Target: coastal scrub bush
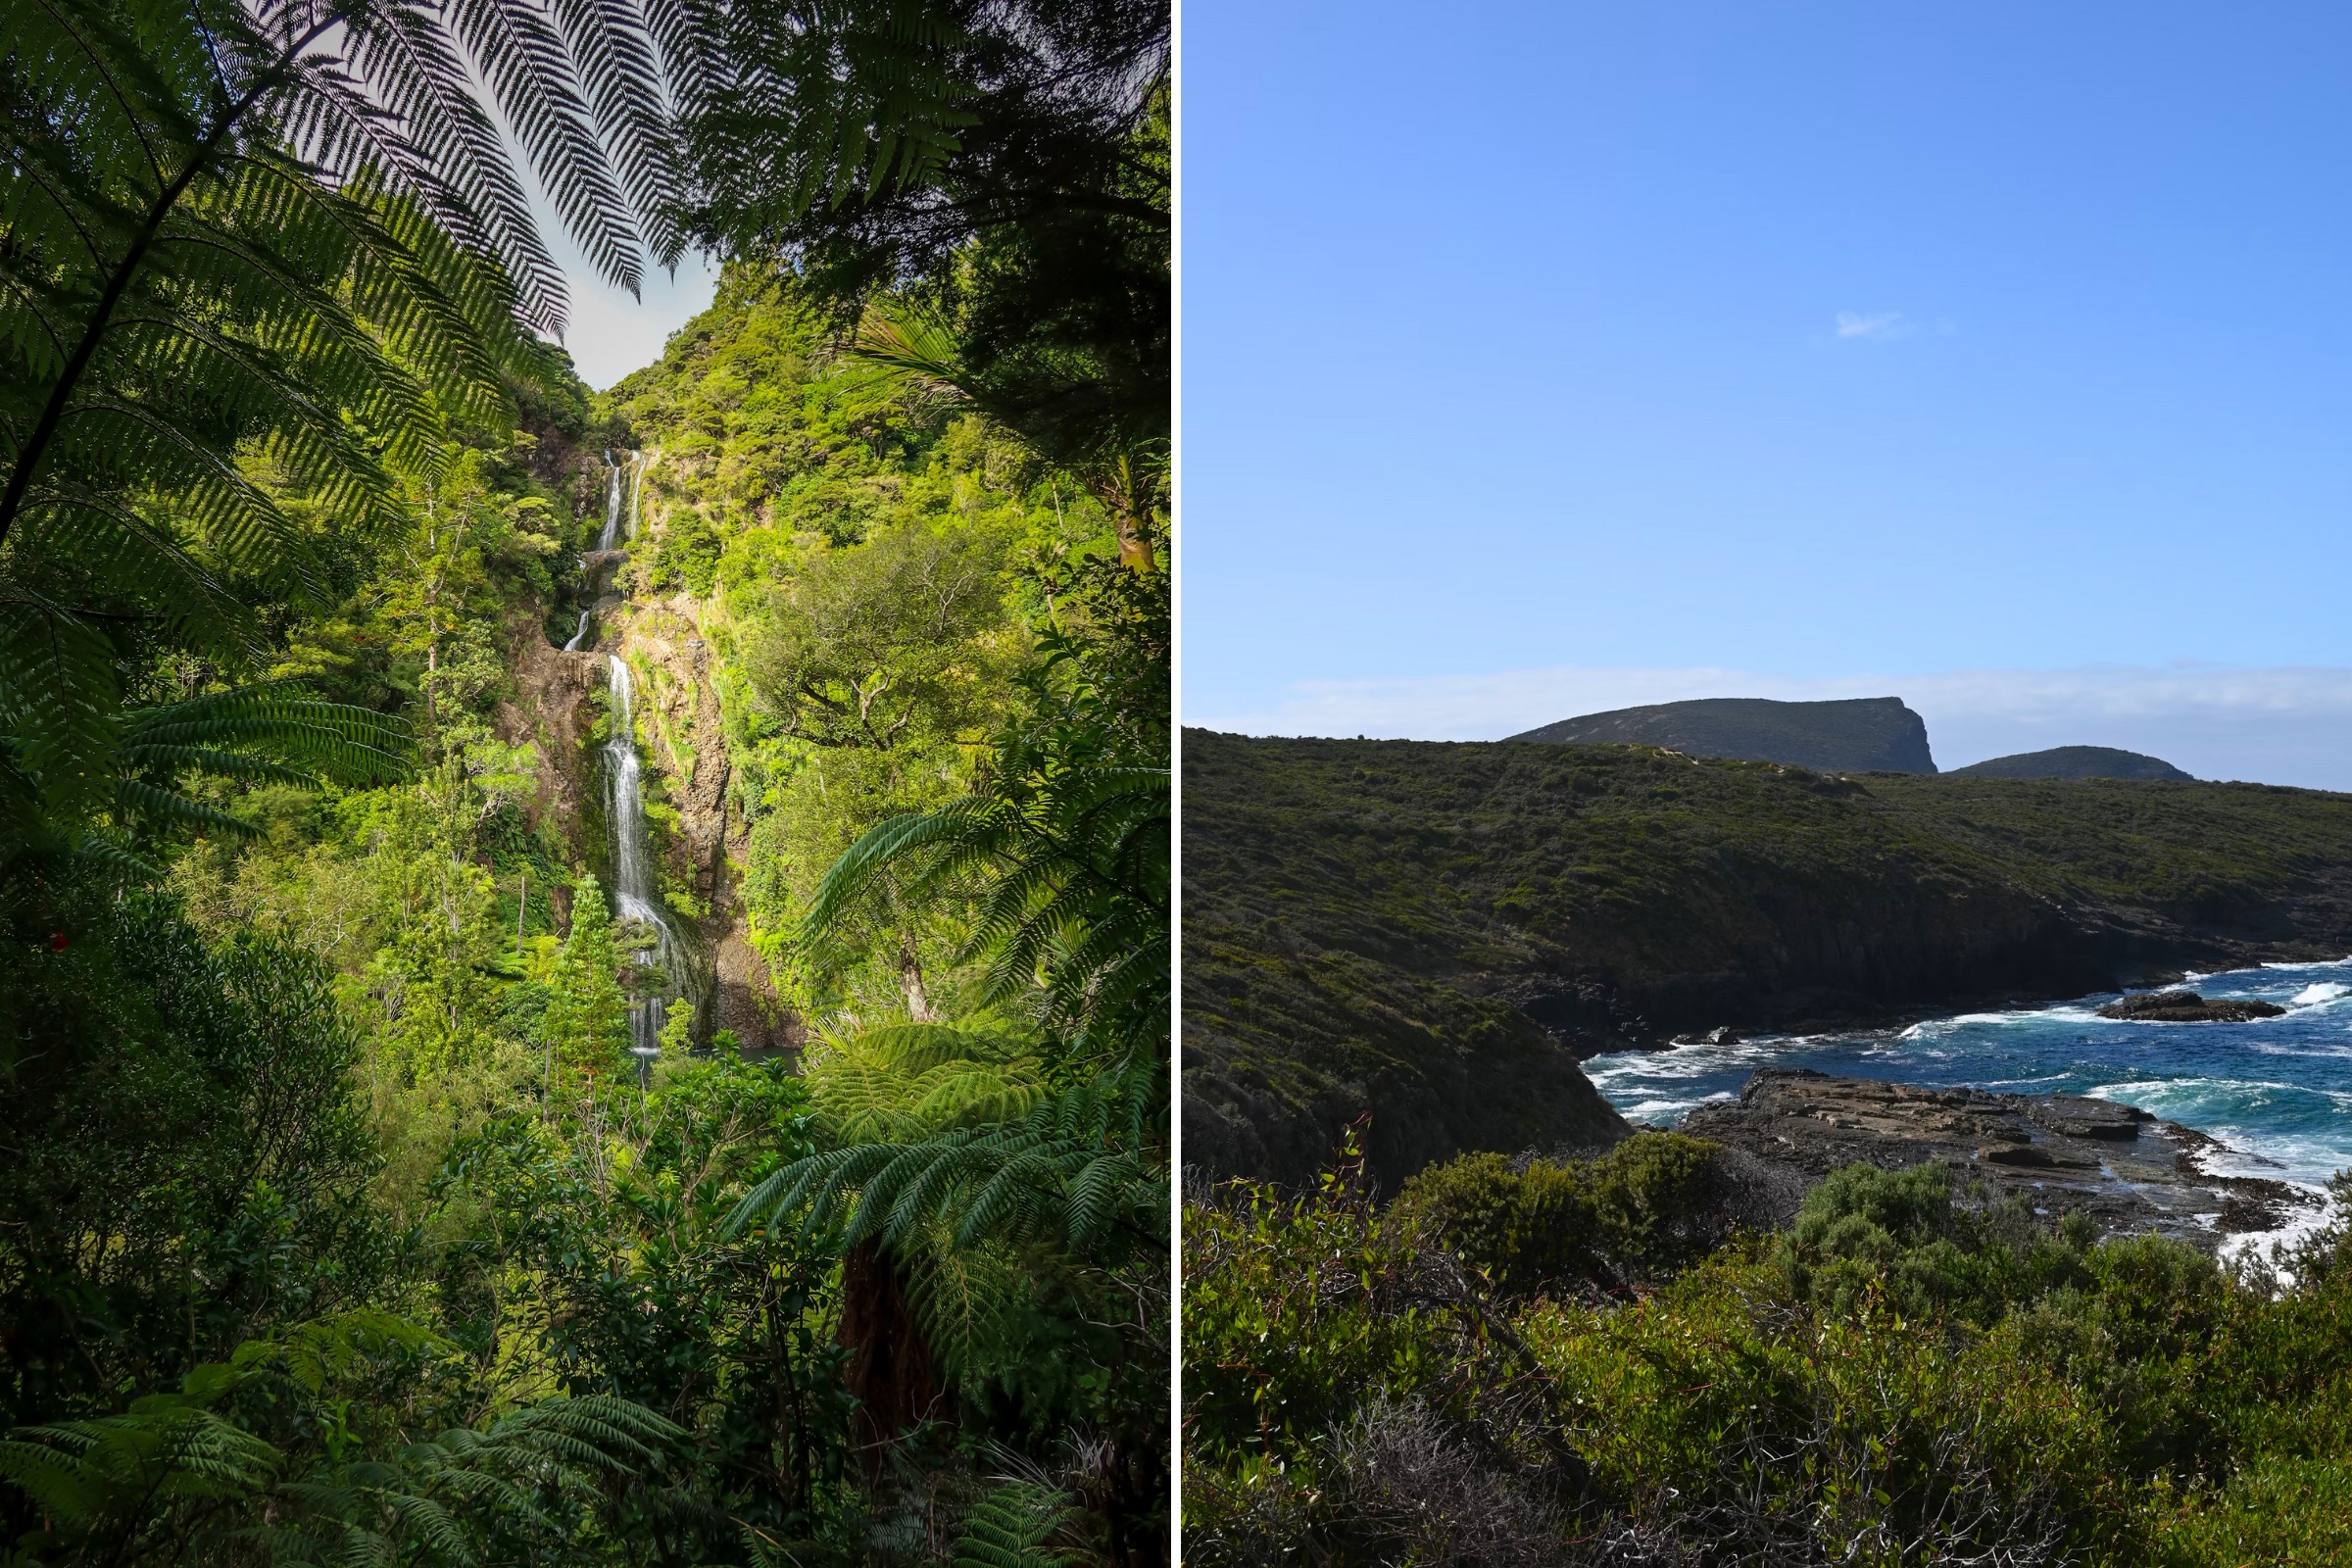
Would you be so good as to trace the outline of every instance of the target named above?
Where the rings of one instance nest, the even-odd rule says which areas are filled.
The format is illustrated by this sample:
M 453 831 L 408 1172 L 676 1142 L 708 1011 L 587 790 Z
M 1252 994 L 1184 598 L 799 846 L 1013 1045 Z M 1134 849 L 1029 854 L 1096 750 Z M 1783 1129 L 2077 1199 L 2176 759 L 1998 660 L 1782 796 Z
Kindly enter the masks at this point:
M 2126 1497 L 2111 1478 L 2112 1440 L 2096 1401 L 2036 1361 L 2013 1333 L 1958 1340 L 1870 1291 L 1852 1305 L 1811 1309 L 1788 1296 L 1784 1279 L 1762 1246 L 1736 1245 L 1642 1300 L 1594 1306 L 1539 1305 L 1518 1326 L 1571 1411 L 1595 1493 L 1638 1531 L 1653 1539 L 1713 1544 L 1728 1561 L 1814 1562 L 2053 1561 L 2093 1549 L 2127 1530 Z
M 1731 1230 L 1717 1145 L 1673 1134 L 1639 1133 L 1598 1159 L 1514 1162 L 1497 1153 L 1475 1153 L 1437 1165 L 1408 1180 L 1397 1197 L 1396 1213 L 1510 1296 L 1580 1284 L 1610 1285 L 1664 1276 L 1706 1255 Z
M 1704 1145 L 1660 1138 L 1604 1173 L 1601 1161 L 1549 1163 L 1518 1173 L 1497 1157 L 1455 1161 L 1382 1211 L 1340 1176 L 1304 1198 L 1236 1183 L 1188 1207 L 1186 1226 L 1187 1560 L 1200 1563 L 1317 1562 L 1969 1561 L 2027 1563 L 2131 1556 L 2139 1523 L 2117 1462 L 2117 1436 L 2097 1396 L 2046 1362 L 2015 1328 L 1954 1336 L 1940 1317 L 1907 1314 L 1876 1281 L 1850 1298 L 1813 1302 L 1793 1291 L 1769 1240 L 1737 1238 L 1642 1294 L 1511 1304 L 1456 1263 L 1455 1247 L 1536 1248 L 1545 1214 L 1584 1222 L 1592 1255 L 1606 1256 L 1609 1236 L 1672 1235 L 1663 1205 L 1643 1215 L 1609 1179 L 1636 1193 L 1683 1192 Z
M 1368 1200 L 1354 1163 L 1303 1197 L 1237 1182 L 1189 1204 L 1185 1226 L 1186 1551 L 1190 1563 L 2074 1563 L 2157 1568 L 2352 1563 L 2352 1233 L 2330 1226 L 2274 1266 L 2222 1267 L 2198 1249 L 2150 1236 L 2100 1239 L 2093 1221 L 1986 1200 L 1942 1168 L 1849 1168 L 1820 1183 L 1780 1235 L 1731 1232 L 1698 1260 L 1673 1265 L 1705 1145 L 1660 1137 L 1633 1142 L 1608 1160 L 1529 1162 L 1472 1155 L 1424 1172 L 1385 1210 Z M 1622 1267 L 1640 1289 L 1561 1294 L 1548 1287 Z

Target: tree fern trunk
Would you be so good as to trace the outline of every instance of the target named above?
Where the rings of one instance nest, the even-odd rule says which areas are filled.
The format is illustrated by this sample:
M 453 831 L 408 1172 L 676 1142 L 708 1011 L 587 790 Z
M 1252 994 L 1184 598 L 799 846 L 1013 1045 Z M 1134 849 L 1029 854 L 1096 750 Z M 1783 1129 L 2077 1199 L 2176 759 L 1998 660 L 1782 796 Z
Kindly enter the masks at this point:
M 864 1457 L 869 1481 L 880 1480 L 887 1446 L 897 1435 L 924 1420 L 947 1415 L 947 1398 L 939 1386 L 934 1358 L 911 1312 L 894 1262 L 875 1241 L 868 1239 L 850 1250 L 843 1261 L 843 1302 L 839 1342 L 853 1352 L 844 1373 L 846 1385 L 860 1404 L 853 1423 L 854 1443 Z

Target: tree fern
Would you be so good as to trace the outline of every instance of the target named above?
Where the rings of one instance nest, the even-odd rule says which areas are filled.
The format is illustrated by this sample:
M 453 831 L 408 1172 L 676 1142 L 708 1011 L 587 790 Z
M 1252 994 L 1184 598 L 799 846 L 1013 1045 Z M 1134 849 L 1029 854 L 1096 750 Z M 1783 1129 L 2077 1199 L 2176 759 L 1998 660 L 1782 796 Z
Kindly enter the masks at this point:
M 974 892 L 978 908 L 965 956 L 986 960 L 987 1000 L 1002 1002 L 1032 987 L 1042 987 L 1050 1024 L 1081 1050 L 1112 1054 L 1165 1033 L 1169 964 L 1169 774 L 1167 768 L 1125 760 L 1107 741 L 1104 726 L 1089 722 L 1082 692 L 1052 721 L 1006 735 L 983 788 L 938 810 L 891 817 L 863 834 L 825 876 L 803 922 L 807 933 L 820 940 L 886 870 L 913 871 L 916 890 Z
M 259 1544 L 271 1558 L 297 1562 L 477 1564 L 489 1556 L 523 1561 L 560 1546 L 603 1483 L 654 1467 L 684 1431 L 634 1402 L 610 1396 L 555 1397 L 505 1415 L 485 1428 L 456 1428 L 375 1451 L 319 1440 L 338 1428 L 337 1384 L 368 1377 L 391 1359 L 437 1353 L 447 1348 L 415 1325 L 379 1312 L 360 1312 L 299 1326 L 282 1337 L 241 1345 L 228 1361 L 192 1368 L 177 1392 L 143 1396 L 120 1414 L 19 1429 L 0 1443 L 0 1480 L 19 1487 L 50 1520 L 50 1540 L 83 1554 L 100 1545 L 123 1560 L 142 1560 L 170 1541 L 202 1560 L 239 1559 Z M 243 1411 L 276 1411 L 288 1438 L 275 1446 L 239 1422 Z M 242 1402 L 233 1396 L 255 1385 L 268 1385 L 270 1398 Z
M 291 520 L 272 491 L 302 493 L 345 534 L 364 539 L 400 519 L 391 470 L 433 467 L 452 417 L 484 423 L 506 405 L 501 378 L 534 373 L 534 330 L 561 331 L 563 281 L 534 225 L 502 121 L 574 234 L 608 274 L 634 288 L 643 267 L 635 213 L 660 214 L 670 186 L 652 42 L 629 1 L 338 0 L 40 0 L 0 10 L 0 107 L 11 154 L 0 172 L 0 713 L 16 765 L 12 796 L 32 786 L 69 814 L 102 808 L 114 794 L 110 720 L 124 668 L 157 648 L 190 648 L 232 666 L 258 652 L 257 600 L 298 605 L 317 600 L 327 577 L 325 541 Z M 675 229 L 650 218 L 655 253 L 676 256 Z M 257 462 L 280 477 L 268 487 L 251 476 Z
M 838 1139 L 852 1143 L 915 1138 L 955 1125 L 1005 1120 L 1025 1112 L 1046 1090 L 1043 1065 L 1033 1053 L 1019 1045 L 946 1023 L 898 1024 L 831 1038 L 806 1073 L 816 1110 Z
M 910 1311 L 935 1361 L 952 1378 L 972 1384 L 999 1368 L 1010 1350 L 1007 1329 L 1020 1305 L 1035 1298 L 1038 1282 L 1016 1254 L 1002 1245 L 957 1246 L 943 1228 L 933 1227 L 906 1250 L 894 1254 Z
M 1083 1250 L 1155 1243 L 1164 1235 L 1167 1177 L 1157 1119 L 1166 1101 L 1158 1067 L 1142 1064 L 1105 1072 L 1039 1100 L 1024 1116 L 984 1126 L 952 1128 L 913 1141 L 858 1143 L 783 1165 L 743 1199 L 728 1218 L 730 1234 L 797 1212 L 813 1231 L 839 1229 L 849 1244 L 874 1237 L 895 1253 L 906 1252 L 929 1226 L 941 1225 L 959 1246 L 988 1240 L 1042 1240 Z

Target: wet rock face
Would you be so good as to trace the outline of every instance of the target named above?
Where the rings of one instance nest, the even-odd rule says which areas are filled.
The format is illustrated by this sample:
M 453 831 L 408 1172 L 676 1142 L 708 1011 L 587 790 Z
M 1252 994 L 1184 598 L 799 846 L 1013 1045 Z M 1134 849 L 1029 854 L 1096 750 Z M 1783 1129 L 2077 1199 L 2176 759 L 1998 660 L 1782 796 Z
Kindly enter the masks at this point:
M 596 719 L 591 695 L 604 687 L 607 663 L 601 655 L 564 652 L 549 645 L 539 623 L 538 606 L 525 605 L 507 627 L 514 697 L 496 706 L 493 729 L 503 743 L 535 745 L 539 755 L 537 789 L 525 811 L 533 828 L 548 820 L 575 856 L 584 853 L 589 837 L 584 809 L 599 789 L 585 741 Z
M 2281 1015 L 2286 1009 L 2276 1004 L 2254 1000 L 2207 1000 L 2192 991 L 2173 990 L 2132 995 L 2095 1008 L 2099 1015 L 2112 1019 L 2134 1021 L 2187 1022 L 2241 1022 Z
M 690 602 L 681 598 L 636 606 L 613 617 L 618 640 L 632 662 L 645 669 L 650 738 L 647 764 L 662 773 L 666 800 L 679 815 L 669 846 L 669 876 L 704 902 L 707 913 L 695 923 L 696 942 L 710 966 L 709 1011 L 701 1026 L 709 1031 L 730 1030 L 748 1053 L 796 1052 L 805 1042 L 805 1026 L 780 1003 L 766 966 L 752 946 L 734 870 L 749 854 L 742 813 L 731 809 L 727 787 L 731 776 L 711 654 L 693 617 Z
M 2085 1211 L 2107 1234 L 2160 1234 L 2210 1249 L 2226 1236 L 2278 1229 L 2317 1200 L 2284 1182 L 2211 1173 L 2205 1163 L 2222 1150 L 2212 1139 L 2131 1106 L 2075 1096 L 2018 1096 L 1834 1077 L 1808 1069 L 1761 1069 L 1748 1080 L 1738 1102 L 1704 1105 L 1691 1112 L 1679 1130 L 1740 1150 L 1814 1180 L 1856 1161 L 1896 1169 L 1935 1160 L 1951 1166 L 1967 1181 L 1984 1183 L 1997 1201 L 2018 1194 L 2053 1218 L 2067 1211 Z

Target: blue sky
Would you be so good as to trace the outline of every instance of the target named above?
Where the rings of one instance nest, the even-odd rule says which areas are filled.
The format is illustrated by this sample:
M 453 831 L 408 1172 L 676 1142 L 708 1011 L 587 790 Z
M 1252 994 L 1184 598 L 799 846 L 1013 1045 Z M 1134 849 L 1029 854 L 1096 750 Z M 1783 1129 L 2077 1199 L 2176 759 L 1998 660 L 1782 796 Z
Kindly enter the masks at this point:
M 1667 694 L 1905 695 L 1926 713 L 1944 762 L 2066 741 L 2135 745 L 2205 774 L 2352 788 L 2352 9 L 2294 5 L 1386 5 L 1190 0 L 1183 35 L 1184 701 L 1188 721 L 1262 731 L 1478 736 Z

